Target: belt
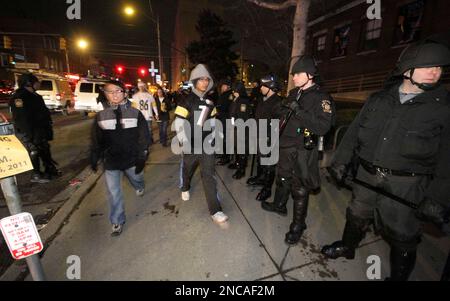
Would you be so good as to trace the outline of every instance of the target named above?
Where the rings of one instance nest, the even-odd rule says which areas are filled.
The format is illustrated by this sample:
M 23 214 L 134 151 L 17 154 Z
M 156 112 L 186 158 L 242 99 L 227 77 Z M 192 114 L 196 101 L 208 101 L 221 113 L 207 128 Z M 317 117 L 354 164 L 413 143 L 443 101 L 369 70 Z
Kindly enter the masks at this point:
M 373 175 L 379 174 L 383 176 L 389 175 L 406 177 L 427 176 L 429 175 L 427 174 L 422 174 L 409 172 L 399 171 L 389 169 L 376 166 L 375 166 L 371 163 L 361 158 L 360 159 L 360 163 L 363 168 L 368 172 Z

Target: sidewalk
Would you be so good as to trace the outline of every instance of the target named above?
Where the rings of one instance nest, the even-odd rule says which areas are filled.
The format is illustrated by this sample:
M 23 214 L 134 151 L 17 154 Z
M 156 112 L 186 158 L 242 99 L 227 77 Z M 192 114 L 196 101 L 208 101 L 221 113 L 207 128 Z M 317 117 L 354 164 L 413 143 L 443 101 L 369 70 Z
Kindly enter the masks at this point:
M 222 167 L 218 167 L 218 180 L 224 211 L 231 218 L 225 227 L 220 227 L 211 221 L 202 189 L 199 173 L 194 176 L 190 202 L 181 202 L 179 188 L 179 157 L 173 155 L 169 149 L 154 145 L 146 170 L 146 193 L 143 198 L 136 197 L 134 191 L 128 184 L 124 184 L 126 203 L 127 223 L 121 236 L 117 238 L 111 238 L 103 175 L 44 253 L 42 263 L 48 280 L 66 280 L 67 258 L 73 254 L 81 258 L 81 280 L 178 280 L 182 281 L 195 280 L 239 281 L 248 280 L 367 280 L 366 271 L 369 266 L 366 261 L 369 255 L 378 255 L 381 260 L 381 280 L 389 275 L 388 246 L 379 238 L 369 233 L 353 261 L 342 259 L 331 261 L 324 260 L 320 253 L 321 246 L 340 238 L 344 226 L 346 205 L 350 197 L 350 192 L 337 190 L 324 181 L 321 193 L 311 197 L 308 220 L 308 226 L 303 239 L 297 246 L 289 247 L 284 243 L 284 235 L 288 228 L 292 213 L 292 201 L 288 202 L 289 217 L 285 218 L 261 210 L 260 203 L 254 200 L 258 191 L 252 191 L 245 183 L 246 178 L 239 181 L 231 179 L 232 171 Z M 418 261 L 411 280 L 438 280 L 450 246 L 448 238 L 436 238 L 426 235 L 419 249 Z

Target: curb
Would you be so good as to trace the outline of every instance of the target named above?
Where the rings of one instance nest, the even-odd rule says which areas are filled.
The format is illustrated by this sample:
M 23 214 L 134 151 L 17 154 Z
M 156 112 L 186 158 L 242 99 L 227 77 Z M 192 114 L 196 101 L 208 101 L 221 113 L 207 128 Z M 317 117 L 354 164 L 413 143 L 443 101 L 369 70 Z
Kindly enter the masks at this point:
M 53 198 L 50 202 L 70 196 L 66 202 L 61 206 L 45 227 L 41 230 L 39 232 L 41 239 L 44 245 L 44 250 L 39 255 L 41 258 L 44 254 L 49 245 L 59 233 L 73 213 L 77 210 L 79 206 L 84 199 L 86 195 L 88 195 L 103 174 L 102 172 L 93 173 L 89 165 L 75 178 L 82 180 L 82 183 L 76 187 L 68 187 Z M 21 261 L 15 261 L 0 277 L 0 281 L 17 281 L 24 280 L 29 273 L 27 267 L 24 271 L 23 266 L 16 264 Z

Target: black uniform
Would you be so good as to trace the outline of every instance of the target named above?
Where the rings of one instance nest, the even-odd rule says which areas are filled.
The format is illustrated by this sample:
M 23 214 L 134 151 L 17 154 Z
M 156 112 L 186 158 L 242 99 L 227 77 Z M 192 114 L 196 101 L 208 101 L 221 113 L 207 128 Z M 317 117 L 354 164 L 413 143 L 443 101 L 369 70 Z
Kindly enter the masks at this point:
M 260 98 L 257 104 L 255 114 L 255 118 L 258 125 L 258 137 L 259 135 L 259 128 L 261 120 L 266 120 L 268 124 L 267 131 L 267 135 L 264 137 L 259 137 L 258 140 L 260 143 L 267 143 L 267 145 L 270 145 L 271 141 L 260 141 L 262 139 L 270 139 L 271 135 L 271 120 L 276 119 L 280 119 L 280 110 L 278 109 L 281 105 L 282 98 L 278 94 L 274 94 L 264 101 L 264 98 Z M 258 148 L 257 163 L 257 174 L 254 180 L 259 184 L 263 185 L 263 188 L 259 195 L 264 194 L 270 196 L 273 183 L 275 179 L 275 175 L 276 165 L 261 165 L 261 158 L 270 156 L 270 154 L 266 155 L 261 154 Z M 258 196 L 257 199 L 261 199 Z
M 242 178 L 245 174 L 245 170 L 247 165 L 249 146 L 249 132 L 247 128 L 245 130 L 241 135 L 245 135 L 245 141 L 239 141 L 237 123 L 235 122 L 246 122 L 250 118 L 251 108 L 251 102 L 244 91 L 239 97 L 234 99 L 230 107 L 230 115 L 232 122 L 235 126 L 233 127 L 234 133 L 236 165 L 237 170 L 233 177 L 233 178 L 238 179 Z M 245 154 L 238 153 L 238 143 L 245 143 Z
M 191 129 L 191 133 L 186 133 L 188 141 L 191 141 L 191 154 L 183 154 L 181 165 L 181 190 L 184 192 L 189 191 L 191 187 L 191 180 L 198 164 L 200 164 L 201 172 L 201 176 L 209 210 L 212 215 L 222 210 L 218 197 L 216 184 L 215 165 L 215 158 L 214 154 L 205 154 L 202 147 L 196 148 L 193 141 L 195 129 L 203 126 L 199 126 L 216 115 L 216 110 L 212 101 L 208 104 L 205 99 L 202 99 L 193 92 L 183 98 L 180 98 L 175 114 L 178 118 L 182 118 L 189 122 Z M 195 112 L 200 115 L 204 111 L 204 122 L 195 119 Z M 203 131 L 202 143 L 211 133 L 211 131 Z
M 217 104 L 217 119 L 222 123 L 224 130 L 226 125 L 226 120 L 230 118 L 230 108 L 234 98 L 231 90 L 225 92 L 218 97 Z M 227 164 L 230 160 L 230 156 L 226 153 L 226 134 L 223 140 L 223 155 L 219 157 L 221 157 L 221 161 L 219 161 L 219 165 L 223 165 Z
M 320 86 L 316 84 L 305 90 L 298 88 L 291 90 L 281 109 L 284 114 L 280 131 L 280 157 L 277 170 L 277 188 L 273 203 L 262 202 L 262 207 L 267 210 L 276 212 L 282 215 L 287 215 L 286 205 L 291 193 L 294 203 L 294 219 L 290 229 L 301 237 L 301 233 L 306 227 L 305 221 L 307 212 L 309 191 L 319 188 L 320 182 L 317 137 L 325 135 L 335 123 L 335 112 L 334 103 L 329 94 L 322 90 Z M 289 114 L 290 109 L 285 108 L 290 107 L 293 102 L 298 103 L 297 109 Z M 308 136 L 315 141 L 311 146 Z
M 29 152 L 35 175 L 40 174 L 40 160 L 42 160 L 45 170 L 48 175 L 56 175 L 57 171 L 51 156 L 49 141 L 53 141 L 53 132 L 51 115 L 43 99 L 39 94 L 30 92 L 24 88 L 20 88 L 15 93 L 9 103 L 11 110 L 16 132 L 16 136 L 20 139 Z

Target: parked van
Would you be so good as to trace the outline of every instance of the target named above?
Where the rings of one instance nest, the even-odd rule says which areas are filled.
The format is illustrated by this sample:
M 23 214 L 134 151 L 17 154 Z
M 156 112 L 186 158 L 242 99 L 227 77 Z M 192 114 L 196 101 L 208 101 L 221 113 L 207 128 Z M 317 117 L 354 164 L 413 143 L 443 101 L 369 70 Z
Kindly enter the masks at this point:
M 99 94 L 100 90 L 104 85 L 105 81 L 101 80 L 89 79 L 81 79 L 77 84 L 75 90 L 75 104 L 74 109 L 77 111 L 81 111 L 86 113 L 93 112 L 98 112 L 104 109 L 101 103 L 97 103 L 97 98 Z
M 66 79 L 62 78 L 47 78 L 43 77 L 45 78 L 40 78 L 40 88 L 36 92 L 42 96 L 46 105 L 49 110 L 58 111 L 62 111 L 63 113 L 67 113 L 67 109 L 73 107 L 74 99 L 74 95 L 71 88 L 69 83 Z

